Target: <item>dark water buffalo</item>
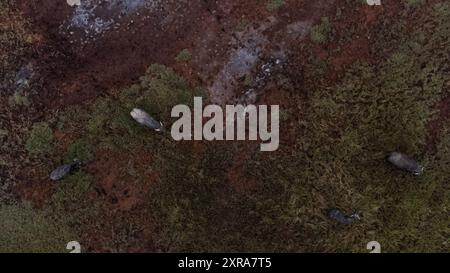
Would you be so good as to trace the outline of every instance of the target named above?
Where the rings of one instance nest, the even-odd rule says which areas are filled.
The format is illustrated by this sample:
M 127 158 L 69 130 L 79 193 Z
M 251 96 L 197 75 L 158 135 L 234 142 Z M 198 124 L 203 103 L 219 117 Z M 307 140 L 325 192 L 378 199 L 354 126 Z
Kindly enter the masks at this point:
M 360 218 L 358 214 L 356 214 L 356 213 L 349 216 L 344 213 L 339 209 L 335 208 L 331 209 L 330 208 L 327 212 L 329 218 L 341 224 L 347 224 L 345 225 L 351 224 L 357 220 L 361 219 Z
M 60 180 L 64 178 L 68 175 L 72 174 L 74 171 L 78 170 L 81 164 L 82 163 L 78 160 L 74 160 L 74 162 L 69 164 L 65 164 L 58 167 L 50 174 L 50 179 L 54 181 L 56 181 Z

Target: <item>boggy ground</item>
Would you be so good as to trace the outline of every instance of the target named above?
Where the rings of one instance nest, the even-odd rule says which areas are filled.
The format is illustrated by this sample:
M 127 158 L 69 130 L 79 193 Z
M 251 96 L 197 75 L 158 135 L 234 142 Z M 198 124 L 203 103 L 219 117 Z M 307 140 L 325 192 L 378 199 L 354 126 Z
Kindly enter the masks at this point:
M 382 6 L 369 6 L 363 1 L 326 0 L 314 1 L 266 0 L 237 1 L 120 1 L 82 0 L 80 7 L 71 7 L 64 0 L 22 1 L 6 1 L 0 5 L 2 64 L 0 125 L 1 157 L 0 161 L 2 216 L 0 251 L 65 251 L 65 243 L 77 239 L 88 252 L 209 251 L 340 251 L 365 252 L 367 241 L 380 241 L 385 252 L 449 251 L 449 165 L 448 128 L 450 5 L 444 1 L 382 1 Z M 259 144 L 252 142 L 173 142 L 168 135 L 154 133 L 138 126 L 129 117 L 130 110 L 138 105 L 170 126 L 170 109 L 178 103 L 192 104 L 193 95 L 201 95 L 211 103 L 279 104 L 281 109 L 281 149 L 272 153 L 259 153 Z M 384 156 L 395 149 L 412 155 L 426 166 L 423 177 L 414 177 L 394 169 L 385 163 Z M 60 182 L 51 182 L 47 176 L 55 166 L 76 158 L 85 162 L 80 171 Z M 332 207 L 361 214 L 362 220 L 350 226 L 340 226 L 326 218 L 325 210 Z

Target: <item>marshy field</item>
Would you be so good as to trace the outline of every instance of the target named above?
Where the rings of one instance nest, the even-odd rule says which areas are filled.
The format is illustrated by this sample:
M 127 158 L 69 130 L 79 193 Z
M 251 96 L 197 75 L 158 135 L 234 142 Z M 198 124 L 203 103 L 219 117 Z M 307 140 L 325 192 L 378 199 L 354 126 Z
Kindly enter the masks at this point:
M 0 0 L 0 252 L 67 252 L 67 242 L 78 241 L 83 252 L 365 252 L 369 241 L 380 242 L 383 252 L 450 252 L 450 2 L 445 0 L 381 0 L 381 5 L 368 5 L 366 0 L 179 0 L 79 0 Z M 280 105 L 280 141 L 278 151 L 261 152 L 259 141 L 175 141 L 166 133 L 155 132 L 136 122 L 129 114 L 135 108 L 142 109 L 168 127 L 175 121 L 171 116 L 172 107 L 181 104 L 192 105 L 195 97 L 202 97 L 205 104 L 231 104 Z M 385 159 L 392 151 L 407 154 L 423 166 L 423 173 L 416 175 L 394 167 Z M 58 181 L 50 180 L 50 174 L 59 166 L 72 163 L 76 158 L 80 163 L 77 169 Z M 347 225 L 330 218 L 327 210 L 337 208 L 347 215 L 358 214 L 358 219 Z

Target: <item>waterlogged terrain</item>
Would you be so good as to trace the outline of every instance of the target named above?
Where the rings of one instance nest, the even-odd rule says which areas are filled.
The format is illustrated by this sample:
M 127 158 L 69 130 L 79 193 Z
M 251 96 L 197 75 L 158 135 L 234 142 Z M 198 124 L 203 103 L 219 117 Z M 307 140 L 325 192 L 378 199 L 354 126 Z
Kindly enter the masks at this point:
M 64 0 L 2 0 L 0 7 L 0 252 L 67 252 L 66 243 L 77 240 L 84 252 L 367 252 L 367 242 L 379 241 L 383 252 L 450 252 L 450 2 L 442 0 L 382 0 L 379 6 L 356 0 L 226 0 L 222 1 L 102 0 L 68 1 Z M 172 107 L 181 103 L 192 107 L 196 95 L 206 104 L 280 105 L 280 141 L 278 151 L 260 152 L 260 141 L 174 141 L 170 135 Z M 170 130 L 157 133 L 136 122 L 129 113 L 135 108 L 143 110 Z M 392 152 L 402 152 L 418 162 L 410 172 L 395 167 L 385 159 Z

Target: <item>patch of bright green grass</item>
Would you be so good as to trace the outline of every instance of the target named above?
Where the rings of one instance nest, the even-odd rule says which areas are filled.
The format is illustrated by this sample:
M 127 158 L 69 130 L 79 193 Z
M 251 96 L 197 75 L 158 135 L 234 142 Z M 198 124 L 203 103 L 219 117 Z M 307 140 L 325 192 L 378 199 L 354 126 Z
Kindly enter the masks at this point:
M 312 27 L 311 34 L 311 40 L 316 43 L 320 44 L 324 44 L 329 40 L 332 29 L 331 30 L 331 25 L 330 21 L 328 17 L 323 17 L 320 23 Z
M 422 5 L 426 3 L 426 0 L 404 0 L 404 2 L 405 2 L 407 6 L 412 7 L 417 7 Z
M 274 12 L 278 10 L 279 9 L 284 6 L 285 2 L 284 0 L 268 0 L 266 4 L 266 9 L 270 12 Z
M 34 124 L 30 133 L 28 139 L 26 143 L 26 148 L 30 154 L 38 154 L 47 153 L 51 150 L 53 142 L 53 131 L 46 122 L 42 122 Z
M 0 234 L 0 252 L 5 253 L 19 253 L 56 252 L 60 253 L 67 252 L 66 247 L 68 242 L 76 239 L 66 226 L 60 223 L 55 221 L 47 215 L 46 211 L 37 210 L 25 204 L 19 205 L 0 206 L 0 228 L 2 232 Z
M 182 49 L 184 50 L 180 51 L 176 58 L 176 61 L 182 62 L 186 62 L 190 61 L 192 57 L 192 53 L 187 49 Z
M 94 156 L 92 150 L 92 146 L 85 140 L 78 140 L 70 145 L 67 151 L 66 158 L 65 162 L 69 163 L 72 162 L 76 159 L 86 163 L 92 160 Z

